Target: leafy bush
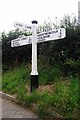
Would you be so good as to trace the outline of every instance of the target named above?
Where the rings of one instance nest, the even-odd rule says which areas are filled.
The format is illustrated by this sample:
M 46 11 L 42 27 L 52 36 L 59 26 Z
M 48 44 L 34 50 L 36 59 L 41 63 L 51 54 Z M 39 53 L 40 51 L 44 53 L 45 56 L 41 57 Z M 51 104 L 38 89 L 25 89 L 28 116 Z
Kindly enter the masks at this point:
M 42 65 L 38 67 L 40 78 L 39 76 L 39 80 L 40 84 L 45 84 L 43 85 L 47 84 L 51 84 L 58 80 L 59 80 L 60 76 L 62 76 L 62 72 L 60 70 L 59 66 L 54 66 L 56 65 L 53 66 L 52 64 L 52 66 L 48 64 L 47 63 L 45 67 L 42 63 Z
M 64 64 L 64 71 L 66 71 L 68 75 L 72 75 L 75 76 L 80 74 L 80 60 L 79 59 L 76 61 L 71 59 L 67 59 Z

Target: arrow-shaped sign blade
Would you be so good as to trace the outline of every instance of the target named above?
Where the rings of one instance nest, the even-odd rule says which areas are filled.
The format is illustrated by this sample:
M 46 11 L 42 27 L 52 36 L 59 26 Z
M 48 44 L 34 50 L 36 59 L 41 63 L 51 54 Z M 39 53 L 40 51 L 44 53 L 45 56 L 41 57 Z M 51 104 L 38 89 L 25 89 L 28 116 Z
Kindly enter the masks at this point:
M 23 37 L 15 39 L 11 41 L 11 47 L 16 47 L 20 46 L 27 45 L 32 43 L 32 36 L 23 36 Z
M 59 29 L 55 29 L 51 31 L 40 33 L 37 35 L 37 41 L 38 43 L 43 42 L 54 40 L 62 39 L 65 38 L 66 34 L 65 28 L 61 28 Z
M 26 30 L 31 31 L 31 26 L 23 23 L 18 22 L 14 22 L 14 27 L 17 27 L 15 28 Z

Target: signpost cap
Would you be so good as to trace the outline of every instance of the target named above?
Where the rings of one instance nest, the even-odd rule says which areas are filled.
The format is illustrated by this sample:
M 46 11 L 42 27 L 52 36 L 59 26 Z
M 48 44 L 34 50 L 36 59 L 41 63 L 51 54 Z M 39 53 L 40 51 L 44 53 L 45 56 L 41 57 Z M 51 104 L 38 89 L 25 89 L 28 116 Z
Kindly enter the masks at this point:
M 37 24 L 39 22 L 35 20 L 34 21 L 33 19 L 32 24 Z

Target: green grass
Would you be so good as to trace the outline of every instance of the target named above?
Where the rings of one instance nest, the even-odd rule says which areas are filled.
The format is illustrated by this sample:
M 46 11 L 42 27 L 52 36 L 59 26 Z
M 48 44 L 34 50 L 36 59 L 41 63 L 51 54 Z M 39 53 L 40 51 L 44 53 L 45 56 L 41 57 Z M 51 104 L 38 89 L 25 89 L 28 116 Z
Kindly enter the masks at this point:
M 59 66 L 54 67 L 56 66 L 51 66 L 47 65 L 45 66 L 39 66 L 39 77 L 40 75 L 39 79 L 39 83 L 42 84 L 46 85 L 47 84 L 51 84 L 58 80 L 62 74 L 59 68 Z
M 66 82 L 62 81 L 58 81 L 55 86 L 56 86 L 55 92 L 54 95 L 54 97 L 55 95 L 54 100 L 56 104 L 57 111 L 61 112 L 63 116 L 68 117 L 66 116 L 71 117 L 75 117 L 76 116 L 77 118 L 78 112 L 78 79 L 76 78 L 72 78 L 71 80 L 70 78 L 68 82 L 64 81 Z
M 37 114 L 43 117 L 45 116 L 46 117 L 51 116 L 51 114 L 54 110 L 58 113 L 62 115 L 64 117 L 72 118 L 79 117 L 78 111 L 79 112 L 78 96 L 78 79 L 76 79 L 74 78 L 73 80 L 69 81 L 59 81 L 55 83 L 55 92 L 51 93 L 51 94 L 47 92 L 41 93 L 41 96 L 43 93 L 43 98 L 39 102 L 37 111 L 39 113 Z M 70 83 L 67 83 L 68 82 Z M 52 116 L 53 118 L 53 115 Z
M 21 65 L 21 66 L 12 70 L 7 70 L 9 71 L 4 72 L 2 76 L 3 76 L 2 79 L 2 90 L 5 92 L 9 92 L 10 94 L 14 94 L 18 92 L 18 89 L 28 84 L 29 84 L 29 78 L 30 80 L 29 76 L 30 78 L 29 73 L 29 69 L 26 69 L 28 68 L 23 65 Z
M 45 118 L 50 117 L 50 118 L 52 117 L 53 119 L 54 115 L 53 113 L 54 111 L 60 114 L 61 116 L 70 118 L 74 118 L 79 117 L 79 112 L 78 114 L 79 110 L 78 97 L 78 83 L 77 79 L 73 79 L 75 80 L 67 81 L 57 81 L 55 84 L 55 91 L 52 91 L 50 94 L 48 91 L 38 92 L 40 91 L 35 91 L 31 94 L 25 93 L 24 95 L 24 92 L 21 92 L 19 96 L 17 98 L 19 101 L 20 102 L 24 103 L 25 107 L 26 106 L 32 107 L 30 106 L 35 105 L 36 107 L 35 106 L 35 111 L 38 115 L 40 118 L 44 118 L 45 116 Z M 73 81 L 77 80 L 76 81 L 76 82 Z M 70 83 L 67 83 L 68 82 Z
M 49 67 L 47 71 L 46 67 L 45 69 L 39 68 L 40 78 L 40 84 L 53 84 L 53 90 L 50 92 L 45 90 L 41 92 L 42 91 L 37 90 L 30 94 L 26 86 L 30 87 L 30 70 L 29 66 L 28 66 L 23 65 L 19 67 L 12 70 L 9 70 L 3 73 L 2 82 L 2 90 L 7 93 L 12 94 L 16 94 L 16 96 L 18 103 L 25 105 L 25 106 L 33 108 L 33 110 L 37 113 L 40 118 L 53 118 L 54 116 L 54 111 L 58 113 L 62 116 L 64 117 L 73 118 L 80 117 L 79 114 L 80 110 L 79 103 L 80 103 L 79 98 L 79 78 L 70 76 L 66 78 L 58 76 L 60 75 L 60 71 L 56 68 L 50 70 L 50 68 Z M 51 74 L 51 79 L 49 79 L 49 75 Z

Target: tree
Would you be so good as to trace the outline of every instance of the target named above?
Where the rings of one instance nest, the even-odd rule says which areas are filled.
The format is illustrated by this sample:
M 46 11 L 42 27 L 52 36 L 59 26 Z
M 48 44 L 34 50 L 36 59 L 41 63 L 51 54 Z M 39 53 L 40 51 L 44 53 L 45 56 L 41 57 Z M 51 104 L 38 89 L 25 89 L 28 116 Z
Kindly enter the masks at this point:
M 40 57 L 42 54 L 44 58 L 45 55 L 47 59 L 45 60 L 47 60 L 49 64 L 55 64 L 55 63 L 60 65 L 61 71 L 62 71 L 66 74 L 79 74 L 80 72 L 79 68 L 80 66 L 80 46 L 79 48 L 80 44 L 80 27 L 79 27 L 77 23 L 76 25 L 76 18 L 72 19 L 74 20 L 72 22 L 71 19 L 69 15 L 66 16 L 64 16 L 62 21 L 61 19 L 60 27 L 65 27 L 66 29 L 66 38 L 61 40 L 47 42 L 46 43 L 42 43 L 39 45 L 39 49 L 40 53 L 39 51 Z
M 17 60 L 19 64 L 24 62 L 24 61 L 28 62 L 30 59 L 30 54 L 31 46 L 29 45 L 30 46 L 25 46 L 12 48 L 11 45 L 11 40 L 15 39 L 19 37 L 19 35 L 24 35 L 22 34 L 27 35 L 30 33 L 27 33 L 17 30 L 13 31 L 10 31 L 7 35 L 4 31 L 2 34 L 2 40 L 1 38 L 2 42 L 2 62 L 3 66 L 8 66 L 5 68 L 9 69 L 8 68 L 13 65 L 13 67 L 16 63 Z
M 72 21 L 69 15 L 65 16 L 64 16 L 59 25 L 58 28 L 62 27 L 66 28 L 66 38 L 61 40 L 45 42 L 41 43 L 38 44 L 38 61 L 40 58 L 40 62 L 44 60 L 43 65 L 46 64 L 52 65 L 54 66 L 55 64 L 60 66 L 62 72 L 63 71 L 66 75 L 69 74 L 74 74 L 72 75 L 79 74 L 80 72 L 80 39 L 80 28 L 76 22 L 76 16 Z M 7 67 L 14 65 L 17 61 L 20 65 L 20 63 L 27 62 L 27 63 L 31 61 L 31 45 L 24 46 L 13 48 L 11 48 L 11 40 L 16 38 L 20 35 L 24 35 L 23 34 L 27 36 L 27 35 L 31 35 L 31 33 L 27 33 L 24 31 L 14 30 L 16 31 L 11 31 L 7 34 L 6 35 L 4 31 L 1 36 L 2 42 L 2 61 L 3 65 L 9 66 Z M 37 31 L 38 33 L 41 32 L 51 29 L 51 28 L 53 24 L 53 29 L 55 26 L 57 30 L 57 26 L 54 25 L 54 23 L 45 22 L 41 27 L 40 25 Z

